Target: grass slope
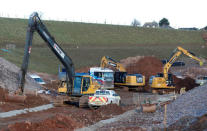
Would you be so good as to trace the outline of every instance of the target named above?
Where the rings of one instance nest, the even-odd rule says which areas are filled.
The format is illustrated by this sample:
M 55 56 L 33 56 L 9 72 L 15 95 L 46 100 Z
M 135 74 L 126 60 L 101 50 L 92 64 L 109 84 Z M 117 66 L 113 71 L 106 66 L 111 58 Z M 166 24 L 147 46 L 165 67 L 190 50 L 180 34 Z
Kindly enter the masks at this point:
M 160 58 L 168 58 L 173 50 L 177 46 L 179 45 L 193 52 L 199 56 L 206 57 L 207 55 L 204 48 L 200 48 L 205 44 L 201 36 L 202 32 L 198 31 L 185 31 L 164 29 L 142 28 L 136 28 L 129 26 L 108 25 L 100 24 L 95 24 L 77 23 L 71 22 L 49 21 L 44 21 L 44 23 L 47 27 L 50 32 L 55 38 L 58 44 L 66 51 L 68 55 L 72 58 L 76 68 L 84 67 L 85 66 L 98 65 L 102 56 L 105 55 L 111 56 L 113 58 L 119 60 L 126 57 L 140 55 L 154 55 Z M 27 24 L 27 20 L 19 19 L 0 18 L 0 48 L 5 48 L 6 44 L 11 43 L 16 44 L 17 48 L 9 53 L 4 52 L 0 51 L 0 56 L 1 56 L 18 65 L 19 66 L 21 65 L 23 54 L 26 34 Z M 57 73 L 57 69 L 59 62 L 55 56 L 46 45 L 44 41 L 41 39 L 37 33 L 35 33 L 33 41 L 33 46 L 30 63 L 29 69 L 44 72 L 53 73 L 53 74 Z

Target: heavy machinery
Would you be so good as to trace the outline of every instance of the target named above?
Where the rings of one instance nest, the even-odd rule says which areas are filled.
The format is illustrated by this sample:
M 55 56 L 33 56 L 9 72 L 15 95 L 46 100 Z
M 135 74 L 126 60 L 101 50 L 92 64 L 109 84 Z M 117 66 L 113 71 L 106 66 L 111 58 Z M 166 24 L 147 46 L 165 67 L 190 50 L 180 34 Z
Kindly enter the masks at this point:
M 61 88 L 66 92 L 64 96 L 62 95 L 58 98 L 56 102 L 62 103 L 64 101 L 78 102 L 80 107 L 85 106 L 84 104 L 87 104 L 88 100 L 88 96 L 86 95 L 94 94 L 96 90 L 100 88 L 100 85 L 95 81 L 93 79 L 90 75 L 83 75 L 85 74 L 79 75 L 75 75 L 75 71 L 74 66 L 72 60 L 63 50 L 56 42 L 49 32 L 46 27 L 42 22 L 39 16 L 38 17 L 38 13 L 34 12 L 30 17 L 27 31 L 25 48 L 24 53 L 23 62 L 21 67 L 21 71 L 19 76 L 20 84 L 19 89 L 20 87 L 22 94 L 24 90 L 25 76 L 27 72 L 28 65 L 30 53 L 31 53 L 32 40 L 34 32 L 36 31 L 47 44 L 52 51 L 60 61 L 65 68 L 66 70 L 66 80 L 62 82 L 65 86 Z
M 89 75 L 94 79 L 92 80 L 97 81 L 98 85 L 99 84 L 101 89 L 114 89 L 114 75 L 113 77 L 114 72 L 113 70 L 106 68 L 95 67 L 91 67 L 88 72 L 89 73 L 77 73 L 75 74 L 84 75 Z M 66 72 L 65 68 L 64 68 L 60 66 L 59 65 L 58 74 L 58 79 L 61 80 L 59 81 L 65 81 L 66 77 Z M 58 88 L 58 93 L 66 93 L 66 88 L 63 88 L 66 83 L 62 83 L 62 82 L 61 83 L 59 87 L 61 88 Z
M 125 67 L 120 63 L 111 58 L 107 56 L 103 56 L 101 60 L 101 62 L 100 67 L 104 68 L 108 66 L 110 66 L 114 67 L 117 71 L 115 71 L 114 76 L 114 85 L 119 87 L 128 87 L 130 89 L 137 89 L 141 87 L 145 86 L 145 77 L 143 75 L 139 74 L 127 74 Z
M 157 90 L 162 89 L 162 91 L 164 91 L 163 89 L 170 90 L 174 90 L 175 88 L 175 84 L 173 82 L 172 74 L 169 74 L 168 72 L 173 63 L 176 61 L 179 56 L 183 54 L 197 61 L 199 61 L 199 62 L 202 67 L 203 63 L 202 60 L 197 57 L 192 53 L 186 50 L 179 46 L 173 51 L 173 52 L 168 62 L 164 65 L 163 69 L 163 73 L 159 73 L 155 76 L 151 76 L 149 80 L 150 88 L 151 86 L 150 91 L 152 91 L 152 90 L 156 92 Z

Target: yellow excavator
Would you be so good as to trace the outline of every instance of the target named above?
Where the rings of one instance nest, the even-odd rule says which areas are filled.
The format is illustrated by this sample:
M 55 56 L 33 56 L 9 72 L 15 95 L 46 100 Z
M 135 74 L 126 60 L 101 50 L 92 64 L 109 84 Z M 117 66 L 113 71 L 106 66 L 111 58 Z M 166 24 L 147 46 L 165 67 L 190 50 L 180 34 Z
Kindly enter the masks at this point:
M 19 89 L 21 89 L 22 95 L 24 91 L 25 75 L 26 75 L 29 61 L 29 57 L 31 52 L 32 41 L 33 35 L 36 31 L 47 44 L 48 46 L 51 50 L 56 56 L 65 68 L 66 70 L 66 80 L 62 81 L 62 85 L 59 89 L 58 91 L 64 93 L 64 95 L 59 95 L 57 99 L 56 103 L 61 103 L 67 101 L 79 103 L 79 107 L 83 107 L 87 105 L 88 103 L 88 95 L 90 95 L 94 94 L 96 90 L 100 88 L 100 86 L 90 75 L 84 74 L 79 74 L 75 73 L 74 65 L 71 58 L 67 55 L 65 51 L 60 47 L 49 32 L 46 27 L 43 23 L 38 15 L 38 13 L 34 12 L 30 17 L 27 31 L 25 48 L 23 60 L 19 77 L 20 82 Z
M 175 88 L 175 84 L 173 82 L 172 74 L 169 74 L 168 72 L 173 63 L 176 61 L 179 56 L 183 54 L 199 62 L 201 67 L 203 64 L 202 60 L 197 57 L 192 53 L 186 50 L 179 46 L 173 51 L 173 55 L 172 53 L 171 57 L 168 62 L 164 65 L 163 69 L 163 73 L 159 73 L 155 76 L 151 76 L 149 80 L 149 84 L 151 88 L 150 87 L 150 91 L 154 91 L 155 92 L 159 90 L 160 88 L 162 92 L 163 91 L 165 90 L 163 89 L 169 90 L 173 90 L 173 92 Z
M 115 87 L 128 87 L 130 89 L 134 89 L 138 90 L 144 86 L 145 86 L 145 76 L 144 76 L 140 74 L 127 74 L 125 67 L 120 63 L 113 59 L 108 56 L 103 56 L 101 60 L 101 62 L 100 67 L 105 68 L 109 66 L 111 66 L 117 70 L 116 72 L 115 70 L 114 77 L 114 83 Z

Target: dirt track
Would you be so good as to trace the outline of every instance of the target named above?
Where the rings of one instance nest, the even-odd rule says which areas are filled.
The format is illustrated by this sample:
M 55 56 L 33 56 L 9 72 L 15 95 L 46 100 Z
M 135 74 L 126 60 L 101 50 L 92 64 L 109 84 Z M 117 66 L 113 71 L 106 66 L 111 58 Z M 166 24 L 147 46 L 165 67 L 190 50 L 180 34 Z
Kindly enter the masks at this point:
M 0 128 L 11 129 L 9 130 L 15 129 L 17 130 L 26 129 L 30 130 L 35 129 L 45 130 L 56 129 L 72 129 L 79 128 L 81 127 L 90 125 L 95 123 L 101 120 L 110 118 L 116 115 L 122 114 L 128 108 L 123 108 L 116 105 L 110 105 L 103 107 L 100 108 L 96 110 L 92 110 L 88 108 L 79 108 L 73 105 L 68 105 L 65 107 L 55 107 L 55 108 L 40 112 L 21 115 L 14 117 L 4 119 L 0 119 Z M 67 124 L 70 123 L 72 124 Z M 43 128 L 46 127 L 48 128 Z

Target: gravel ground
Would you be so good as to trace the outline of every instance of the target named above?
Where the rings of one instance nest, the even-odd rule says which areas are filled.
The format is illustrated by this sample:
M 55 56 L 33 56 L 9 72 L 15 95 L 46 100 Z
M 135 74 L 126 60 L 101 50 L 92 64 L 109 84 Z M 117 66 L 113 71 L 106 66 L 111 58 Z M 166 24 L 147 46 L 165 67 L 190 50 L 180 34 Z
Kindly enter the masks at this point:
M 166 123 L 168 127 L 182 118 L 187 117 L 192 118 L 196 117 L 200 117 L 206 114 L 207 114 L 207 95 L 206 97 L 207 91 L 207 84 L 205 84 L 205 85 L 197 87 L 187 92 L 181 96 L 179 97 L 173 102 L 167 105 L 167 112 L 166 116 L 167 120 Z M 165 117 L 159 117 L 161 116 L 159 115 L 164 116 L 164 108 L 160 108 L 157 112 L 159 112 L 159 114 L 155 115 L 154 119 L 159 121 L 163 121 L 164 119 L 163 118 Z M 195 120 L 193 119 L 192 119 L 187 122 L 190 123 L 191 123 Z M 158 125 L 162 128 L 164 128 L 164 125 L 162 124 L 160 125 Z M 182 123 L 185 124 L 187 123 Z
M 207 84 L 199 87 L 197 87 L 189 91 L 188 92 L 177 99 L 172 103 L 167 106 L 167 124 L 170 125 L 181 118 L 185 116 L 190 116 L 199 117 L 207 113 L 207 95 L 206 97 L 207 91 Z
M 0 87 L 5 88 L 7 88 L 10 92 L 14 91 L 18 89 L 18 83 L 19 83 L 18 79 L 20 68 L 19 68 L 15 65 L 4 59 L 0 57 Z M 25 92 L 29 92 L 34 91 L 39 87 L 41 86 L 37 84 L 28 76 L 26 76 L 25 91 Z

